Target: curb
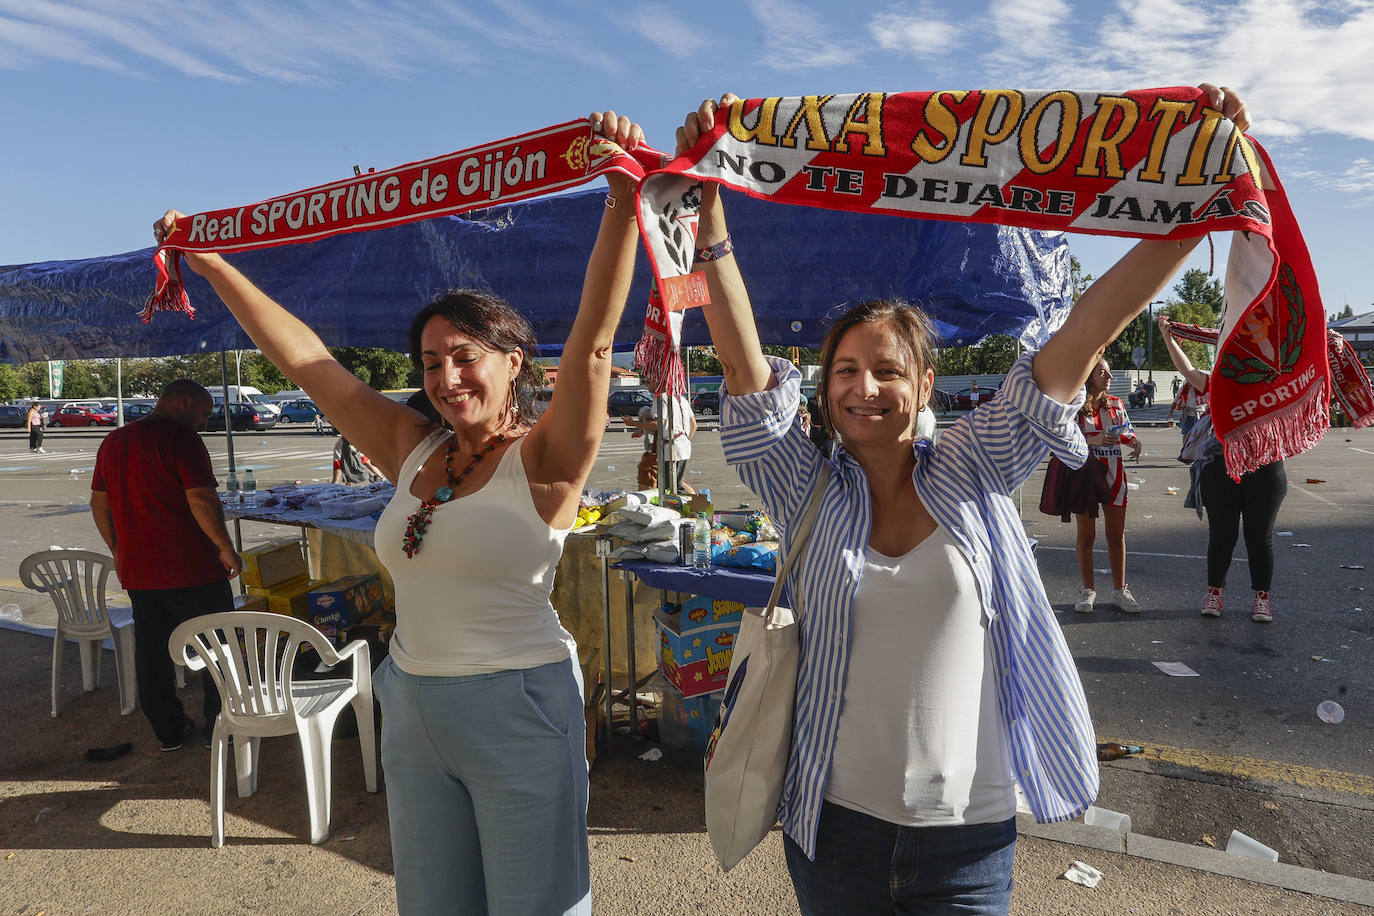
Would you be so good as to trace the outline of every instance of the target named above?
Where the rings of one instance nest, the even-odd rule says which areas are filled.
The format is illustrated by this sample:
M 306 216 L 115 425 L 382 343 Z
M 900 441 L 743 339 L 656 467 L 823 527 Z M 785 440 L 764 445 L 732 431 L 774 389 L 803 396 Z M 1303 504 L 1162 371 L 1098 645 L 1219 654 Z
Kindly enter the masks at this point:
M 1017 813 L 1017 833 L 1037 838 L 1127 855 L 1331 899 L 1374 907 L 1374 882 L 1284 863 L 1266 862 L 1219 850 L 1092 826 L 1076 821 L 1040 824 L 1030 815 Z

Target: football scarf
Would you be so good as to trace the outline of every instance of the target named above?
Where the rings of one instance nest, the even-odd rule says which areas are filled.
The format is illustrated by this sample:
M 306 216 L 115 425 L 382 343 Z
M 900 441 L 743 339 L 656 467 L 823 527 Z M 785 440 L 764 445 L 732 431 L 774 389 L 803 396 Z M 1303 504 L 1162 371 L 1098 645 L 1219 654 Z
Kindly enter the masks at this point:
M 1219 359 L 1212 386 L 1214 423 L 1233 476 L 1312 447 L 1328 425 L 1329 377 L 1325 354 L 1325 317 L 1306 246 L 1265 152 L 1192 87 L 1114 93 L 998 90 L 850 94 L 744 100 L 718 112 L 715 126 L 692 149 L 640 183 L 638 216 L 665 313 L 652 316 L 640 345 L 641 367 L 656 391 L 678 391 L 682 373 L 671 316 L 705 298 L 702 277 L 692 274 L 700 182 L 712 181 L 762 199 L 803 206 L 1153 239 L 1180 239 L 1216 231 L 1233 231 Z

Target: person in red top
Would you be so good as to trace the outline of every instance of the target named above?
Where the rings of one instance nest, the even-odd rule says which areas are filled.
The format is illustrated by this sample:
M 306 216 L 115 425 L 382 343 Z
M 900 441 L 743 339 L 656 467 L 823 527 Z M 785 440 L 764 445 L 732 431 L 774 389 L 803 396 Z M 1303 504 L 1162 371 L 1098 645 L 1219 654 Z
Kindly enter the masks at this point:
M 1104 532 L 1114 587 L 1112 603 L 1126 613 L 1140 613 L 1140 607 L 1126 583 L 1124 522 L 1128 488 L 1123 464 L 1122 443 L 1131 448 L 1133 458 L 1139 459 L 1141 445 L 1134 433 L 1122 401 L 1107 392 L 1113 377 L 1107 360 L 1099 359 L 1086 383 L 1086 400 L 1077 417 L 1089 447 L 1090 459 L 1106 464 L 1109 495 L 1101 505 L 1104 521 Z M 1096 534 L 1096 513 L 1077 513 L 1077 555 L 1082 581 L 1082 589 L 1074 610 L 1083 613 L 1092 612 L 1095 599 L 1093 550 Z
M 229 536 L 209 455 L 197 432 L 203 430 L 213 407 L 210 393 L 190 379 L 178 379 L 165 387 L 154 410 L 146 417 L 108 434 L 98 452 L 92 482 L 91 508 L 95 523 L 114 558 L 117 576 L 130 597 L 135 621 L 135 665 L 140 704 L 165 752 L 177 750 L 195 728 L 177 696 L 168 640 L 176 625 L 195 616 L 234 609 L 229 581 L 243 566 Z M 208 674 L 202 673 L 205 717 L 203 733 L 208 738 L 220 708 L 219 694 Z

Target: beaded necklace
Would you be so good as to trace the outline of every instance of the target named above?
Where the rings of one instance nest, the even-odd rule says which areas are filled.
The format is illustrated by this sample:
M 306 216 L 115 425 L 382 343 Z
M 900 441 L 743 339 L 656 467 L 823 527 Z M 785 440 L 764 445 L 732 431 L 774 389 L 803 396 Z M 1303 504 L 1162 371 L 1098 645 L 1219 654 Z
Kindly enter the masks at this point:
M 407 558 L 412 558 L 419 551 L 422 539 L 429 525 L 433 511 L 441 504 L 452 500 L 459 484 L 487 455 L 508 438 L 503 432 L 492 437 L 482 449 L 475 453 L 470 463 L 462 471 L 455 475 L 453 471 L 453 458 L 459 444 L 456 435 L 449 443 L 445 452 L 445 464 L 447 483 L 437 488 L 432 498 L 422 501 L 420 506 L 409 518 L 402 545 Z

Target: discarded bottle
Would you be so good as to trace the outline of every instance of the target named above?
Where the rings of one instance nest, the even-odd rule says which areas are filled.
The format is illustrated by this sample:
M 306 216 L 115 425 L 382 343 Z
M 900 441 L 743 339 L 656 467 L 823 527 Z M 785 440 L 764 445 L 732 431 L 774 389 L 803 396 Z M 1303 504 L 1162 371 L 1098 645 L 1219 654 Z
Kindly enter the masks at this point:
M 1111 742 L 1097 744 L 1097 760 L 1102 761 L 1109 761 L 1140 754 L 1144 751 L 1141 746 L 1127 745 Z
M 15 622 L 21 622 L 23 619 L 22 611 L 18 604 L 11 603 L 0 606 L 0 620 Z
M 249 504 L 254 504 L 256 497 L 256 491 L 257 487 L 253 471 L 251 468 L 246 469 L 243 484 L 244 493 L 246 500 Z
M 693 566 L 698 569 L 709 569 L 711 565 L 711 525 L 705 513 L 701 512 L 697 514 L 694 524 L 694 533 Z
M 234 502 L 241 501 L 241 497 L 238 477 L 236 471 L 230 470 L 228 474 L 226 486 L 228 495 L 228 502 Z

